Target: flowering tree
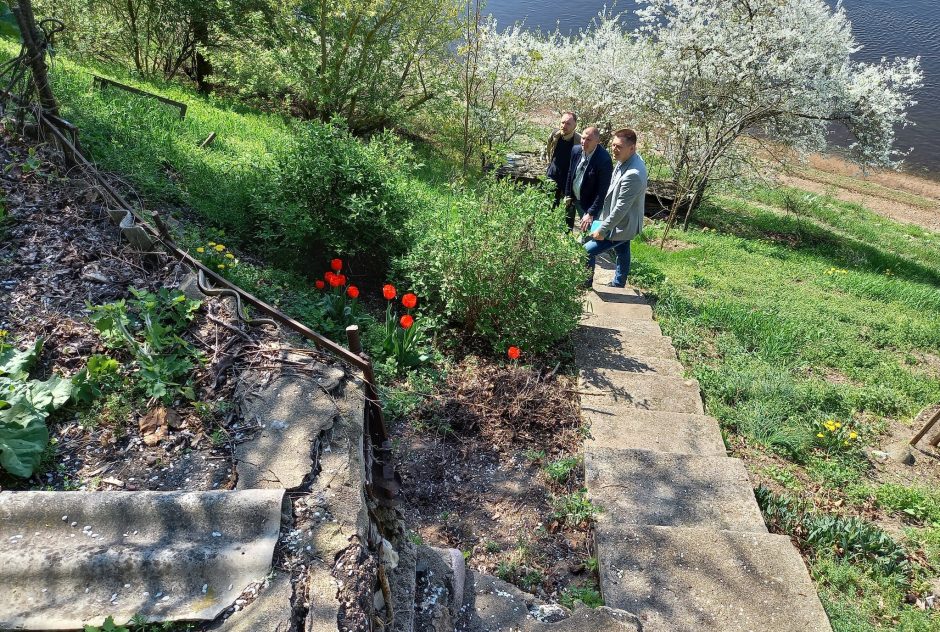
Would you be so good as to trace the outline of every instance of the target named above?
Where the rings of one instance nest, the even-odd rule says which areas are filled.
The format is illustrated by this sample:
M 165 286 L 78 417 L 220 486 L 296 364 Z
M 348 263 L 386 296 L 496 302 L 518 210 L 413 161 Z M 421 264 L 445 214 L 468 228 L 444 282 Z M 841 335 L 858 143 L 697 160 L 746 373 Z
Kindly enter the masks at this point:
M 522 130 L 528 120 L 528 114 L 537 102 L 536 96 L 545 84 L 538 65 L 541 60 L 538 36 L 526 31 L 519 22 L 500 32 L 496 21 L 490 16 L 483 19 L 481 2 L 468 2 L 464 25 L 464 41 L 460 49 L 458 74 L 463 111 L 463 158 L 465 170 L 473 154 L 479 154 L 485 167 L 496 152 L 496 148 L 507 143 Z
M 909 124 L 906 111 L 922 78 L 918 59 L 899 59 L 873 64 L 854 63 L 849 57 L 860 48 L 852 36 L 851 26 L 840 4 L 831 9 L 824 0 L 716 0 L 707 4 L 696 0 L 639 0 L 647 6 L 639 11 L 641 31 L 656 60 L 654 71 L 647 75 L 652 89 L 638 93 L 635 105 L 653 131 L 651 138 L 671 170 L 678 193 L 670 218 L 670 226 L 682 207 L 686 222 L 711 182 L 741 174 L 741 165 L 766 141 L 803 152 L 825 149 L 827 132 L 834 123 L 844 126 L 855 140 L 849 148 L 861 164 L 892 166 L 901 153 L 893 148 L 895 127 Z
M 627 124 L 635 115 L 636 104 L 649 97 L 650 75 L 653 69 L 652 48 L 638 45 L 636 35 L 624 32 L 621 14 L 615 14 L 605 9 L 598 14 L 589 27 L 570 37 L 564 36 L 558 31 L 546 37 L 533 38 L 539 61 L 538 75 L 541 87 L 536 97 L 538 105 L 549 108 L 558 113 L 572 111 L 577 113 L 582 126 L 594 125 L 604 130 Z

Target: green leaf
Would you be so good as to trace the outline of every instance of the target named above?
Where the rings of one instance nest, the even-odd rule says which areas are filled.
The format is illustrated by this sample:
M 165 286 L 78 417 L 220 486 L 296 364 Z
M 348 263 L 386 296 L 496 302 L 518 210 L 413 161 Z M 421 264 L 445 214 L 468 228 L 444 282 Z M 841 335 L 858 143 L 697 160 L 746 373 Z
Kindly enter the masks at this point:
M 25 478 L 30 477 L 38 466 L 49 437 L 42 413 L 31 408 L 28 403 L 21 401 L 11 408 L 0 411 L 0 466 L 13 475 Z
M 35 362 L 41 351 L 43 343 L 42 339 L 37 339 L 32 347 L 24 351 L 19 351 L 12 348 L 5 351 L 0 355 L 0 375 L 8 375 L 16 380 L 22 380 L 27 378 L 29 370 Z
M 51 412 L 65 404 L 71 396 L 72 390 L 72 384 L 70 380 L 54 374 L 47 380 L 43 382 L 39 381 L 31 381 L 29 384 L 29 400 L 36 408 L 47 412 Z

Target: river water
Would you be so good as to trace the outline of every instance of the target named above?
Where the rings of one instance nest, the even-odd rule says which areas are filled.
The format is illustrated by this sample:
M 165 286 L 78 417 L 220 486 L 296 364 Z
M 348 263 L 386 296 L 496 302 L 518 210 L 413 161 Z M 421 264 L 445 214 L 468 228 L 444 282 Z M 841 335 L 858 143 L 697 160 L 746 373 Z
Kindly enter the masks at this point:
M 854 36 L 863 47 L 855 56 L 858 61 L 875 62 L 883 58 L 920 56 L 925 77 L 924 86 L 916 95 L 918 103 L 910 109 L 909 116 L 917 124 L 898 131 L 896 147 L 900 149 L 913 149 L 905 161 L 905 171 L 940 177 L 940 152 L 934 149 L 940 142 L 940 3 L 936 0 L 844 0 L 843 5 L 852 23 Z M 557 25 L 565 33 L 577 31 L 588 26 L 593 18 L 606 5 L 604 0 L 488 0 L 487 9 L 503 28 L 516 20 L 524 20 L 527 27 L 551 32 Z M 637 18 L 631 14 L 636 5 L 628 0 L 620 0 L 619 11 L 629 10 L 628 26 L 634 26 Z

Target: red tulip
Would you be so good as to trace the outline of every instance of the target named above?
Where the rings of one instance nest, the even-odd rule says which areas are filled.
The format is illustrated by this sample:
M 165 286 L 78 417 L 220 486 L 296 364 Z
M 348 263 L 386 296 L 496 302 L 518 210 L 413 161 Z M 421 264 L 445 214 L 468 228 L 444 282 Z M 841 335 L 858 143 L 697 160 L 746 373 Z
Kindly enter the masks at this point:
M 328 283 L 329 283 L 330 287 L 335 288 L 340 286 L 344 284 L 345 279 L 343 279 L 341 275 L 330 273 L 330 275 L 327 279 Z
M 341 286 L 346 285 L 347 281 L 347 277 L 343 274 L 337 274 L 336 277 L 339 281 L 339 285 Z
M 521 351 L 518 347 L 514 346 L 510 346 L 507 351 L 508 357 L 513 360 L 517 360 L 521 355 Z
M 382 289 L 383 295 L 386 300 L 392 300 L 396 298 L 397 292 L 394 286 L 390 284 L 385 284 Z
M 330 265 L 333 271 L 339 273 L 343 266 L 342 260 L 338 258 L 331 259 Z
M 359 290 L 355 285 L 351 285 L 346 289 L 347 294 L 350 298 L 354 299 L 358 298 L 359 294 Z
M 414 318 L 410 315 L 406 315 L 402 316 L 400 320 L 400 324 L 402 328 L 407 330 L 413 326 L 414 322 Z
M 325 285 L 324 281 L 319 279 L 315 280 L 315 285 L 316 289 L 320 290 L 324 289 Z
M 402 298 L 402 303 L 406 308 L 410 309 L 414 308 L 417 304 L 418 299 L 416 295 L 412 293 L 406 293 Z

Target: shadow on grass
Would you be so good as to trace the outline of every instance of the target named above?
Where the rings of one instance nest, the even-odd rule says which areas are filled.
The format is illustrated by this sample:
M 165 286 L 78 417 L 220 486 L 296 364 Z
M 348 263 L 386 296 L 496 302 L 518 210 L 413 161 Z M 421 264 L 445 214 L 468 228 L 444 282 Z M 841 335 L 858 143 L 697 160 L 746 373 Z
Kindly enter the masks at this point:
M 802 221 L 799 217 L 779 216 L 764 212 L 748 212 L 740 209 L 720 207 L 712 203 L 705 203 L 698 211 L 697 222 L 719 229 L 723 232 L 747 240 L 768 242 L 830 261 L 833 265 L 876 273 L 889 269 L 899 278 L 918 283 L 926 283 L 940 288 L 940 272 L 897 254 L 886 251 L 876 246 L 820 225 L 808 219 Z

